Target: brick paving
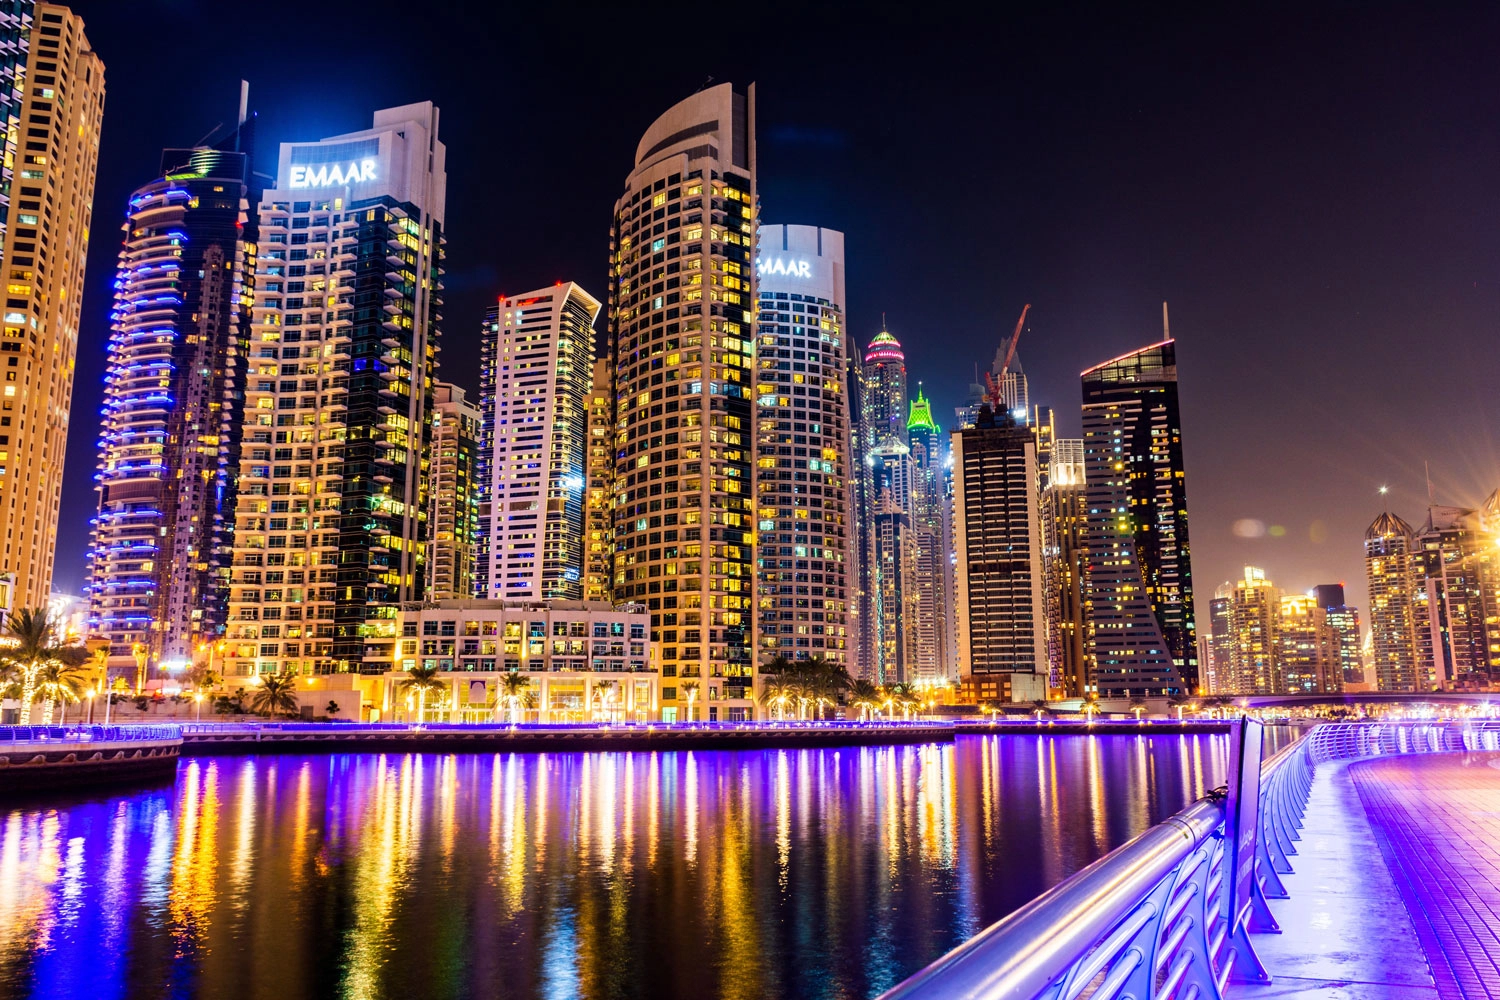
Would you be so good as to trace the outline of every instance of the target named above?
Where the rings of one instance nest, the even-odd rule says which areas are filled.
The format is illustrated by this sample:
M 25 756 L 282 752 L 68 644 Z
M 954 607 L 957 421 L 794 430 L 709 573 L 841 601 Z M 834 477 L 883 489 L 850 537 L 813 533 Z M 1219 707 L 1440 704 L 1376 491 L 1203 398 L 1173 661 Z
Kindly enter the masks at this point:
M 1374 835 L 1411 918 L 1441 1000 L 1500 1000 L 1500 752 L 1395 756 L 1351 764 L 1348 771 L 1368 815 Z

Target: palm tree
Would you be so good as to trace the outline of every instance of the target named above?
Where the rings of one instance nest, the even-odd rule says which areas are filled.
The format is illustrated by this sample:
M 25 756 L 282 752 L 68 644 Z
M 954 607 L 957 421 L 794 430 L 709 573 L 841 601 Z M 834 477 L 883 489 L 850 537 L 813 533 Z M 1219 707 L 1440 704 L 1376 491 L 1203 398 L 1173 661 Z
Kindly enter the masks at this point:
M 779 675 L 787 673 L 794 668 L 794 662 L 783 655 L 776 655 L 768 660 L 761 669 L 762 674 L 773 675 Z
M 290 672 L 263 676 L 251 700 L 251 707 L 254 712 L 272 717 L 281 714 L 290 716 L 297 713 L 299 705 L 295 690 L 295 677 Z
M 680 687 L 686 698 L 688 703 L 687 710 L 688 717 L 687 721 L 693 721 L 693 707 L 697 697 L 699 689 L 698 682 L 689 680 L 681 684 Z
M 879 691 L 872 682 L 862 679 L 853 681 L 850 688 L 850 695 L 851 705 L 859 710 L 861 722 L 867 721 L 879 705 Z
M 416 693 L 418 699 L 417 722 L 425 722 L 425 699 L 429 691 L 442 691 L 445 685 L 438 677 L 439 668 L 435 664 L 431 665 L 413 666 L 406 671 L 407 677 L 398 683 L 397 690 L 404 694 Z
M 1145 711 L 1147 707 L 1147 703 L 1144 698 L 1137 696 L 1131 698 L 1129 704 L 1129 710 L 1133 712 L 1137 722 L 1141 717 L 1141 713 Z
M 90 659 L 84 646 L 64 645 L 58 641 L 57 625 L 44 607 L 17 610 L 6 622 L 6 634 L 15 644 L 0 655 L 9 665 L 19 689 L 20 701 L 20 720 L 24 725 L 29 719 L 30 711 L 37 694 L 39 677 L 44 668 L 52 664 L 78 666 Z
M 91 674 L 80 664 L 69 664 L 58 661 L 48 663 L 41 668 L 36 677 L 36 690 L 44 698 L 43 725 L 51 725 L 53 704 L 62 702 L 62 713 L 65 718 L 67 703 L 81 700 L 81 693 Z
M 772 674 L 762 688 L 761 699 L 763 704 L 771 707 L 777 719 L 784 719 L 787 705 L 791 699 L 790 686 L 777 674 Z
M 513 726 L 519 723 L 519 711 L 523 696 L 531 684 L 531 678 L 516 671 L 512 671 L 505 674 L 500 680 L 500 689 L 503 694 L 503 700 L 508 703 L 510 711 L 510 721 Z
M 1040 723 L 1044 712 L 1046 712 L 1048 704 L 1045 699 L 1037 699 L 1032 702 L 1032 706 L 1038 723 Z
M 616 681 L 607 680 L 598 683 L 594 688 L 593 697 L 595 703 L 594 716 L 596 721 L 602 712 L 605 721 L 611 721 L 613 706 L 616 699 Z

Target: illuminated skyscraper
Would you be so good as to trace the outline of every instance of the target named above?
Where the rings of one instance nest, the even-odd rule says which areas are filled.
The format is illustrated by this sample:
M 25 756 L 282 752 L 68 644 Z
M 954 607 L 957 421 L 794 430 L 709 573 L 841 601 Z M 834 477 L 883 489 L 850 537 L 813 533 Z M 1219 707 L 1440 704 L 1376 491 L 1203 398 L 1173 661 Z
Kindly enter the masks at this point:
M 1226 690 L 1246 694 L 1277 694 L 1285 691 L 1278 652 L 1278 616 L 1282 594 L 1259 568 L 1246 566 L 1243 577 L 1225 588 L 1229 596 L 1228 621 L 1230 636 L 1228 670 L 1220 670 L 1221 684 L 1226 676 L 1231 679 Z
M 585 508 L 585 600 L 605 603 L 612 597 L 613 549 L 614 466 L 613 444 L 615 435 L 613 378 L 615 366 L 612 357 L 607 355 L 595 361 L 588 399 L 587 493 Z
M 1328 620 L 1328 612 L 1313 595 L 1285 594 L 1280 599 L 1276 624 L 1276 651 L 1279 685 L 1275 693 L 1306 694 L 1340 693 L 1343 688 L 1343 674 L 1339 652 L 1339 636 Z
M 1044 565 L 1048 636 L 1048 659 L 1052 685 L 1068 698 L 1084 697 L 1092 688 L 1093 682 L 1086 655 L 1086 621 L 1084 610 L 1087 568 L 1084 547 L 1084 535 L 1087 521 L 1084 448 L 1082 439 L 1059 439 L 1052 442 L 1050 466 L 1040 498 L 1045 546 Z
M 85 36 L 83 21 L 62 5 L 11 3 L 0 16 L 0 38 L 9 38 L 0 62 L 0 110 L 6 117 L 4 169 L 9 203 L 5 210 L 0 265 L 7 277 L 7 302 L 0 325 L 0 366 L 5 378 L 0 394 L 0 576 L 15 575 L 14 606 L 45 607 L 50 596 L 86 258 L 88 249 L 104 92 L 104 67 Z
M 1174 341 L 1169 339 L 1126 354 L 1081 373 L 1087 507 L 1089 653 L 1101 697 L 1183 695 L 1198 694 L 1197 647 Z
M 910 682 L 915 679 L 912 671 L 913 643 L 909 621 L 916 616 L 910 589 L 914 559 L 911 521 L 912 465 L 909 449 L 898 441 L 888 440 L 875 448 L 866 461 L 873 507 L 867 513 L 870 580 L 868 585 L 873 639 L 870 680 L 883 684 Z
M 263 193 L 259 208 L 260 240 L 248 369 L 231 594 L 226 674 L 386 672 L 392 665 L 390 646 L 367 656 L 366 637 L 394 639 L 398 605 L 424 596 L 429 508 L 427 466 L 442 284 L 445 148 L 438 138 L 438 109 L 426 102 L 375 112 L 373 128 L 316 142 L 282 143 L 275 187 Z
M 1399 517 L 1387 512 L 1379 516 L 1365 532 L 1365 559 L 1370 601 L 1370 624 L 1372 636 L 1373 662 L 1378 689 L 1384 692 L 1407 692 L 1432 689 L 1432 681 L 1424 666 L 1419 679 L 1419 615 L 1416 603 L 1415 544 L 1411 527 Z
M 764 225 L 760 227 L 757 399 L 758 634 L 761 657 L 822 658 L 848 665 L 853 545 L 849 482 L 860 470 L 851 467 L 844 309 L 844 234 L 812 226 Z
M 466 399 L 464 390 L 450 383 L 435 383 L 432 439 L 429 464 L 431 511 L 429 515 L 430 550 L 426 561 L 430 578 L 424 597 L 429 600 L 465 600 L 475 596 L 478 537 L 479 486 L 476 469 L 482 421 L 481 409 Z
M 954 589 L 952 560 L 951 477 L 945 438 L 919 385 L 918 397 L 911 401 L 907 423 L 912 468 L 910 553 L 907 562 L 908 581 L 905 588 L 912 613 L 907 616 L 906 633 L 911 651 L 908 661 L 910 677 L 917 682 L 957 681 L 952 609 Z
M 236 490 L 255 261 L 254 230 L 247 227 L 249 162 L 238 133 L 222 148 L 168 149 L 162 156 L 159 178 L 137 189 L 129 200 L 118 267 L 96 479 L 100 505 L 93 526 L 89 588 L 89 628 L 110 639 L 108 667 L 134 670 L 139 646 L 151 665 L 191 663 L 199 642 L 218 640 L 226 629 Z
M 489 479 L 482 487 L 481 510 L 489 506 L 488 530 L 483 540 L 480 579 L 487 582 L 486 599 L 579 599 L 583 596 L 584 534 L 588 453 L 589 398 L 595 363 L 594 326 L 602 304 L 574 282 L 505 297 L 487 313 L 482 350 L 482 447 L 488 455 Z
M 1358 608 L 1346 605 L 1343 584 L 1329 584 L 1315 586 L 1314 591 L 1318 604 L 1325 609 L 1329 625 L 1333 628 L 1337 637 L 1342 681 L 1345 686 L 1363 684 L 1365 679 L 1361 648 L 1362 640 L 1361 622 Z
M 993 412 L 987 404 L 979 409 L 975 425 L 952 434 L 955 502 L 954 531 L 957 550 L 956 589 L 959 670 L 980 701 L 1028 702 L 1048 697 L 1047 609 L 1044 594 L 1043 549 L 1035 433 L 1008 411 Z
M 1425 524 L 1415 534 L 1415 570 L 1419 604 L 1426 606 L 1428 638 L 1424 646 L 1431 649 L 1431 671 L 1437 684 L 1447 689 L 1488 686 L 1492 673 L 1491 637 L 1499 639 L 1493 626 L 1486 626 L 1497 601 L 1493 583 L 1500 554 L 1479 510 L 1431 504 Z
M 610 255 L 609 339 L 616 366 L 614 589 L 616 602 L 646 601 L 662 652 L 664 714 L 685 719 L 689 691 L 695 692 L 697 717 L 732 721 L 754 717 L 754 424 L 756 278 L 754 260 L 757 197 L 754 87 L 741 94 L 724 84 L 701 90 L 668 110 L 643 135 L 614 214 Z M 825 483 L 832 473 L 809 473 L 807 481 Z
M 890 639 L 879 639 L 880 630 L 894 621 L 890 595 L 900 589 L 898 581 L 882 581 L 875 548 L 890 542 L 896 522 L 890 522 L 889 501 L 881 501 L 873 476 L 877 452 L 885 456 L 908 454 L 906 369 L 901 344 L 884 329 L 871 342 L 861 360 L 851 359 L 853 461 L 859 472 L 855 483 L 854 544 L 858 567 L 854 598 L 855 675 L 873 681 L 883 678 L 893 657 L 881 652 L 882 643 L 888 647 Z M 875 536 L 877 516 L 888 518 L 884 528 L 887 543 L 881 543 Z M 891 565 L 900 566 L 899 558 L 885 553 L 896 561 Z M 884 612 L 886 626 L 879 619 Z

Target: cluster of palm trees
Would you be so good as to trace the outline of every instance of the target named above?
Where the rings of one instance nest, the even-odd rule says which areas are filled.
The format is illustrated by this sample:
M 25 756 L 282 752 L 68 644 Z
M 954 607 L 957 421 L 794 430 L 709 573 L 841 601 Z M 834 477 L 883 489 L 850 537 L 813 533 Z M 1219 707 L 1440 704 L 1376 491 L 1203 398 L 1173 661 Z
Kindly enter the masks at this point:
M 397 691 L 407 698 L 416 700 L 415 717 L 417 721 L 425 721 L 427 700 L 430 695 L 442 699 L 448 692 L 448 684 L 438 676 L 439 668 L 435 665 L 416 665 L 407 669 L 406 674 L 397 684 Z M 514 725 L 521 721 L 523 709 L 534 703 L 534 697 L 531 692 L 532 681 L 529 676 L 516 672 L 509 672 L 500 678 L 496 709 L 501 703 L 507 706 L 510 724 Z
M 923 701 L 916 689 L 907 684 L 891 684 L 878 687 L 867 680 L 853 680 L 843 665 L 828 661 L 822 657 L 794 660 L 778 656 L 768 661 L 761 669 L 766 678 L 761 694 L 761 702 L 771 710 L 774 719 L 824 719 L 832 709 L 842 705 L 856 709 L 861 722 L 882 716 L 910 718 Z
M 51 724 L 54 707 L 60 705 L 65 715 L 67 703 L 81 701 L 84 692 L 93 680 L 93 671 L 85 667 L 92 659 L 84 646 L 66 644 L 61 641 L 57 624 L 44 608 L 18 609 L 6 622 L 4 647 L 0 649 L 0 695 L 18 698 L 20 702 L 20 721 L 27 722 L 37 701 L 43 704 L 43 724 Z

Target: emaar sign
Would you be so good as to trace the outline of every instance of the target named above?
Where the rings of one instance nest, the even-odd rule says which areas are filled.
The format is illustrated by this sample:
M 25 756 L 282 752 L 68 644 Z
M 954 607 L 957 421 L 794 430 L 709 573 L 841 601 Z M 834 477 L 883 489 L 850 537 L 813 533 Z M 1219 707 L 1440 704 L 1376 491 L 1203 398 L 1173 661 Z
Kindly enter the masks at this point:
M 781 276 L 796 278 L 812 278 L 810 263 L 806 260 L 789 260 L 778 257 L 770 258 L 762 257 L 757 263 L 757 272 L 760 277 Z
M 294 165 L 290 167 L 289 187 L 293 189 L 308 188 L 320 188 L 370 182 L 377 179 L 377 159 L 366 158 L 355 162 L 307 165 Z

